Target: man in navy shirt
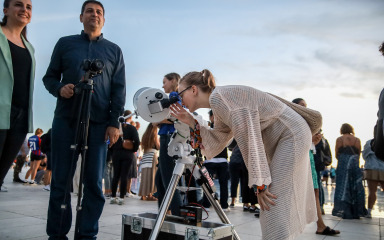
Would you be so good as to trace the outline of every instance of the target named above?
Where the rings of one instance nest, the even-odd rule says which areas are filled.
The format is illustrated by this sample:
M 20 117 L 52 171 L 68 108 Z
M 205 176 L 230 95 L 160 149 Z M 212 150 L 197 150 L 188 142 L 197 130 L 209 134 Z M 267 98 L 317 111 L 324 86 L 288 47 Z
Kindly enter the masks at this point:
M 72 221 L 71 200 L 69 191 L 68 180 L 73 178 L 76 163 L 71 163 L 73 153 L 70 149 L 70 145 L 74 143 L 75 127 L 72 123 L 72 118 L 76 118 L 77 113 L 71 111 L 75 107 L 74 94 L 74 87 L 85 73 L 82 69 L 82 63 L 84 59 L 99 59 L 103 61 L 105 66 L 101 74 L 93 78 L 95 84 L 92 97 L 88 139 L 88 150 L 86 156 L 84 170 L 84 193 L 82 201 L 82 209 L 79 213 L 79 238 L 95 239 L 98 232 L 98 221 L 101 215 L 105 201 L 102 191 L 102 178 L 104 170 L 107 148 L 106 140 L 109 139 L 111 146 L 115 143 L 119 136 L 119 129 L 118 116 L 122 114 L 125 101 L 125 67 L 121 49 L 115 44 L 103 38 L 101 31 L 104 25 L 104 7 L 99 1 L 84 1 L 79 19 L 83 23 L 84 29 L 80 35 L 67 36 L 60 39 L 57 43 L 52 54 L 51 61 L 43 80 L 46 89 L 57 98 L 57 103 L 52 128 L 52 179 L 47 224 L 47 233 L 50 239 L 67 239 L 66 235 L 70 230 Z

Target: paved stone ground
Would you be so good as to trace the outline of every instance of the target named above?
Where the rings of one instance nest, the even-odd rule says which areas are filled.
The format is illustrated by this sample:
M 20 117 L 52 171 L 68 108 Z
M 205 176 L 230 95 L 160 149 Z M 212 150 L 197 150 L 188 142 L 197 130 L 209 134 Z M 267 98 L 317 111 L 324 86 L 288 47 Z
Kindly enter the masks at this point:
M 12 176 L 13 171 L 11 170 L 5 180 L 5 186 L 7 186 L 9 191 L 5 193 L 0 193 L 0 239 L 25 240 L 35 240 L 48 239 L 45 231 L 47 215 L 47 211 L 49 192 L 43 191 L 41 186 L 26 186 L 12 182 Z M 339 229 L 342 233 L 336 237 L 328 237 L 315 234 L 316 228 L 316 223 L 308 224 L 303 233 L 296 239 L 303 240 L 337 239 L 360 240 L 384 240 L 384 194 L 378 191 L 378 203 L 375 208 L 372 219 L 362 218 L 359 220 L 344 220 L 330 215 L 332 208 L 332 203 L 334 187 L 328 186 L 325 193 L 327 203 L 325 206 L 326 215 L 324 217 L 325 223 L 332 228 Z M 111 205 L 107 199 L 99 224 L 100 226 L 98 239 L 105 240 L 121 240 L 122 214 L 128 214 L 144 212 L 157 212 L 157 202 L 142 201 L 137 198 L 127 198 L 124 205 Z M 254 215 L 247 212 L 242 212 L 242 205 L 238 203 L 227 215 L 230 220 L 235 226 L 235 228 L 242 240 L 257 240 L 261 239 L 261 233 L 259 221 Z M 221 222 L 215 212 L 210 211 L 210 216 L 208 220 L 212 222 Z M 76 205 L 77 196 L 72 196 L 72 206 Z M 73 226 L 71 231 L 68 236 L 73 239 Z M 73 216 L 77 216 L 74 210 Z M 75 221 L 73 218 L 73 225 Z

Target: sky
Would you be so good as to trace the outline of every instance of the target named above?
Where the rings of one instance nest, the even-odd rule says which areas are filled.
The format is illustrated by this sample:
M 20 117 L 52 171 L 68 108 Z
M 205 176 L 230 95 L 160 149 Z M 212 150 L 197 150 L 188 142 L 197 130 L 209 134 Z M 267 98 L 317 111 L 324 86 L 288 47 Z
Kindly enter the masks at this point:
M 103 29 L 104 37 L 120 46 L 123 52 L 126 70 L 127 95 L 125 108 L 133 110 L 133 94 L 142 87 L 161 88 L 163 76 L 170 72 L 176 72 L 183 76 L 188 72 L 209 69 L 215 77 L 217 85 L 246 85 L 280 96 L 289 100 L 300 97 L 305 99 L 309 107 L 320 111 L 323 116 L 323 131 L 333 150 L 342 123 L 350 123 L 355 129 L 356 136 L 360 138 L 363 144 L 372 137 L 378 109 L 378 97 L 384 86 L 384 58 L 377 49 L 384 40 L 383 26 L 384 22 L 384 0 L 302 0 L 280 1 L 236 0 L 153 1 L 110 0 L 104 2 L 106 23 Z M 37 63 L 34 98 L 34 126 L 47 131 L 52 122 L 56 99 L 47 92 L 41 80 L 45 73 L 55 44 L 60 37 L 68 35 L 79 34 L 83 28 L 79 18 L 82 1 L 32 0 L 33 6 L 32 22 L 28 26 L 28 39 L 35 47 Z M 147 123 L 139 117 L 142 126 L 140 132 L 144 131 Z M 198 112 L 208 119 L 206 108 Z

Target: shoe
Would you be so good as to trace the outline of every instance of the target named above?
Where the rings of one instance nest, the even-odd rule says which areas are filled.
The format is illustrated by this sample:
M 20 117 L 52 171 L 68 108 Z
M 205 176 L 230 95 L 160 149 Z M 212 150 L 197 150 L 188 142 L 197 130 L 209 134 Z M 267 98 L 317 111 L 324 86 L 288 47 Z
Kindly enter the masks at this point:
M 226 212 L 230 212 L 230 208 L 223 208 L 223 211 Z
M 118 204 L 118 198 L 117 197 L 113 197 L 110 201 L 110 204 Z
M 332 229 L 331 228 L 327 226 L 322 232 L 320 232 L 316 231 L 316 234 L 323 235 L 332 236 L 338 234 L 340 234 L 340 231 Z
M 43 187 L 43 190 L 48 191 L 50 191 L 50 185 L 47 185 Z
M 368 218 L 372 218 L 372 217 L 371 213 L 368 213 L 363 217 Z
M 230 204 L 230 206 L 228 207 L 234 208 L 234 204 Z
M 257 218 L 261 217 L 260 216 L 260 213 L 258 213 L 260 212 L 256 213 L 253 215 Z
M 126 195 L 125 196 L 129 198 L 132 197 L 134 197 L 134 195 L 130 193 L 126 193 Z
M 117 198 L 117 204 L 119 205 L 123 205 L 124 203 L 124 198 Z
M 105 199 L 110 199 L 111 198 L 111 194 L 104 194 Z
M 1 186 L 0 188 L 0 192 L 8 192 L 8 190 L 5 186 Z
M 130 194 L 134 195 L 138 194 L 132 191 L 130 191 Z
M 243 211 L 249 211 L 250 207 L 246 206 L 243 206 Z
M 28 183 L 32 186 L 33 186 L 37 185 L 37 182 L 36 182 L 33 180 Z
M 18 183 L 27 183 L 27 181 L 23 180 L 19 178 L 20 179 L 13 179 L 13 182 Z

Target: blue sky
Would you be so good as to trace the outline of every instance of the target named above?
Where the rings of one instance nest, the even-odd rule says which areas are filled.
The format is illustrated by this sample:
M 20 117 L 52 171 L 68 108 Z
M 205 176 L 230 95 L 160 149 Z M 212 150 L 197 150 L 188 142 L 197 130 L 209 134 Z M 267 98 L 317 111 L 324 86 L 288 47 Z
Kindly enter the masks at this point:
M 200 71 L 205 68 L 211 70 L 215 76 L 218 85 L 242 84 L 252 86 L 261 90 L 271 92 L 290 100 L 298 96 L 306 99 L 308 106 L 322 112 L 324 119 L 324 133 L 332 144 L 337 136 L 342 123 L 347 122 L 355 126 L 356 134 L 364 142 L 371 137 L 377 111 L 377 99 L 383 86 L 384 74 L 384 59 L 378 51 L 378 47 L 384 40 L 383 26 L 384 22 L 384 1 L 365 0 L 358 1 L 354 0 L 260 1 L 241 0 L 237 1 L 220 0 L 170 1 L 132 1 L 110 0 L 102 1 L 106 10 L 106 21 L 103 31 L 105 37 L 119 45 L 123 52 L 126 65 L 127 93 L 126 108 L 133 109 L 132 100 L 134 93 L 139 89 L 147 86 L 161 88 L 163 75 L 170 72 L 178 72 L 181 76 L 190 71 Z M 34 102 L 34 126 L 47 130 L 52 122 L 55 100 L 45 89 L 41 80 L 47 68 L 54 45 L 60 37 L 80 33 L 82 25 L 79 21 L 79 17 L 82 1 L 69 0 L 63 1 L 41 0 L 33 0 L 33 14 L 32 21 L 28 28 L 28 36 L 36 51 L 37 65 Z M 140 120 L 144 130 L 146 123 Z M 207 111 L 201 111 L 205 116 Z

